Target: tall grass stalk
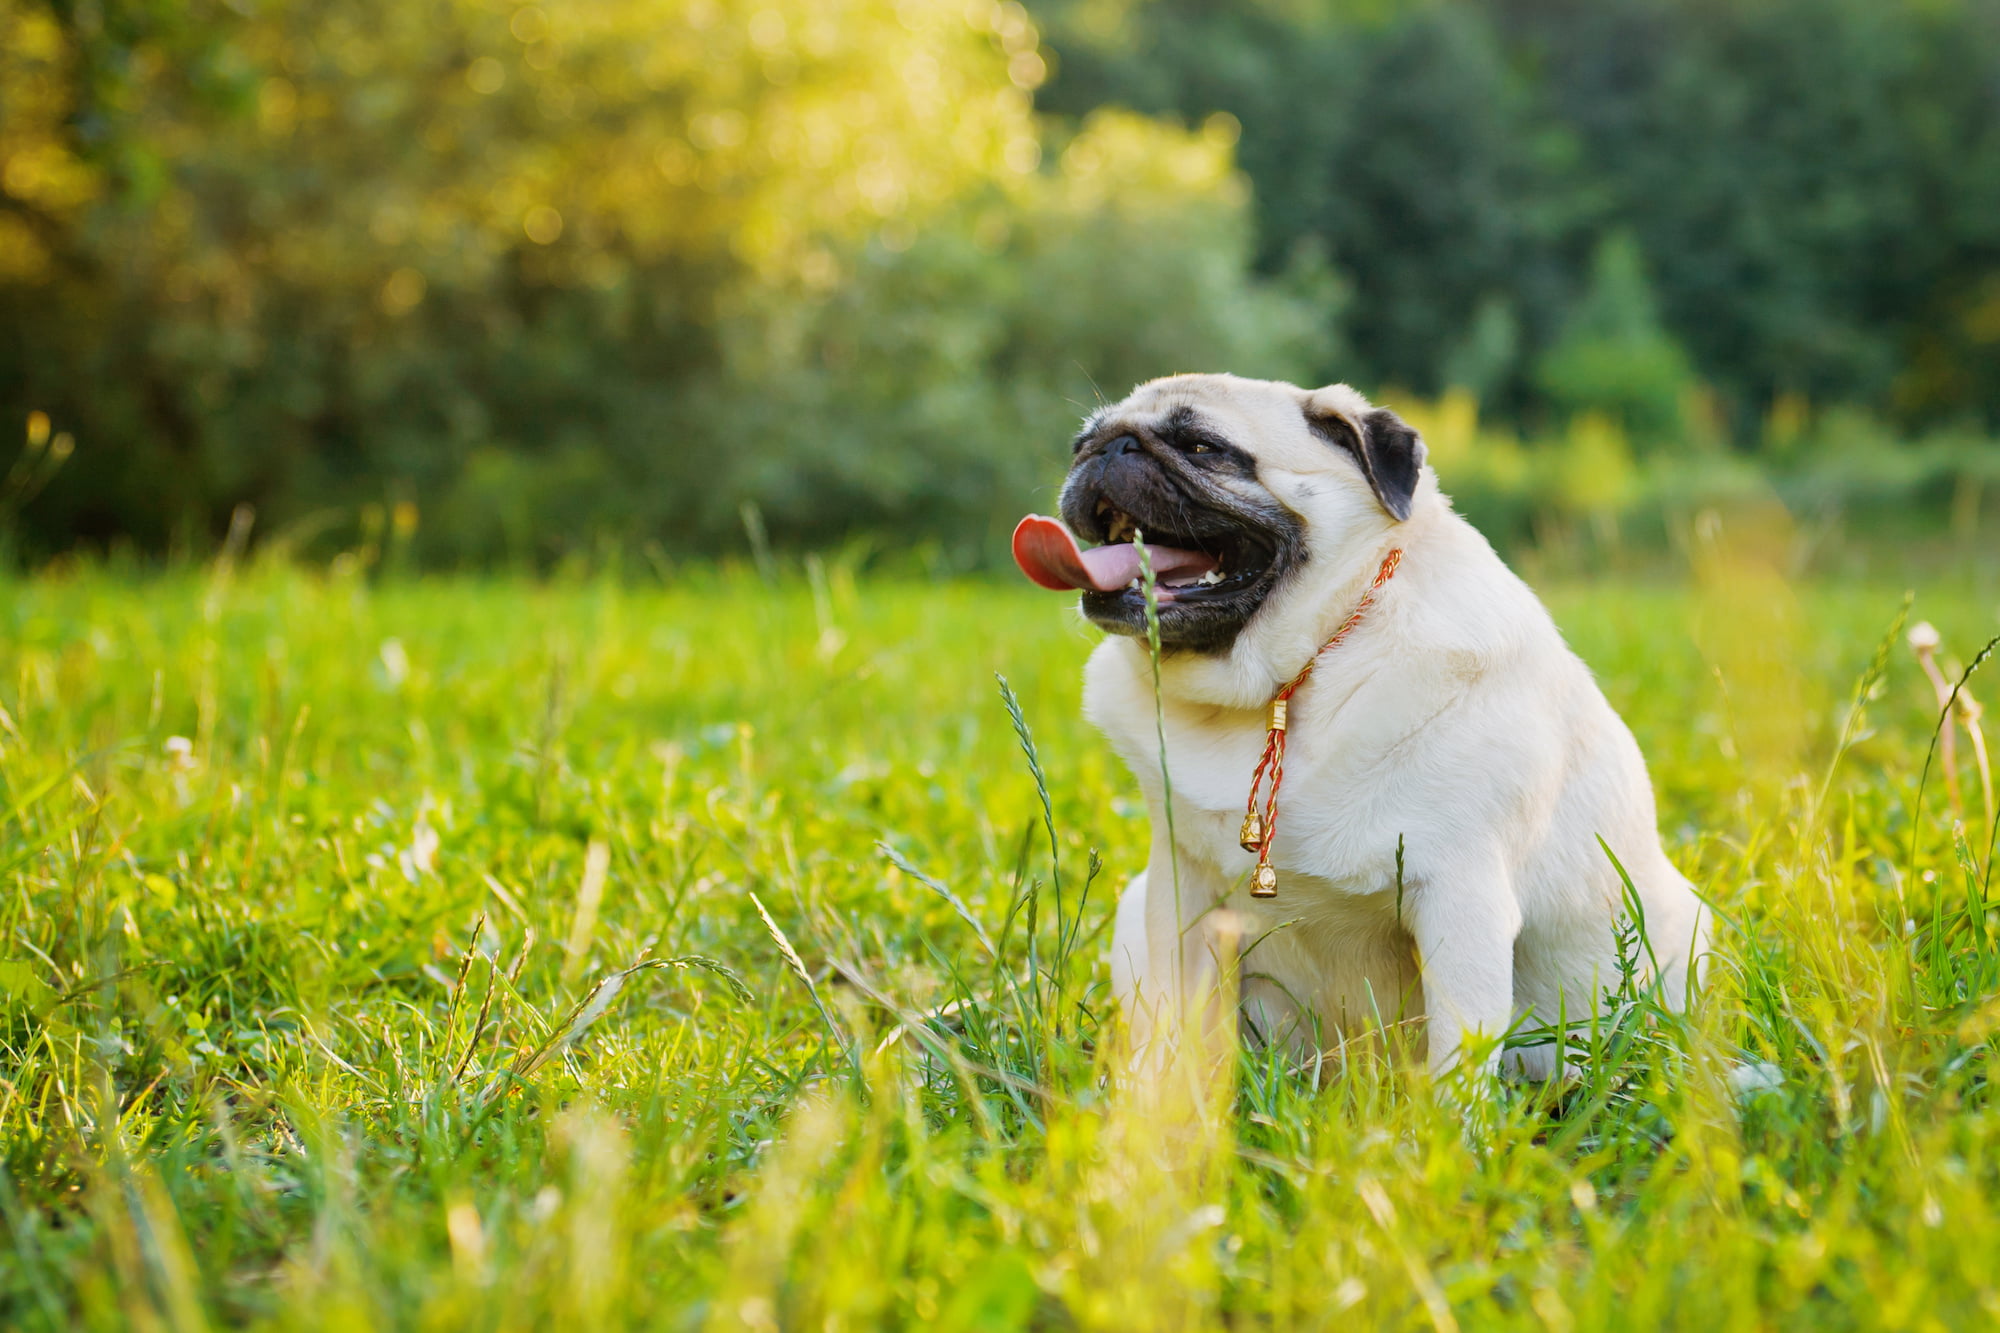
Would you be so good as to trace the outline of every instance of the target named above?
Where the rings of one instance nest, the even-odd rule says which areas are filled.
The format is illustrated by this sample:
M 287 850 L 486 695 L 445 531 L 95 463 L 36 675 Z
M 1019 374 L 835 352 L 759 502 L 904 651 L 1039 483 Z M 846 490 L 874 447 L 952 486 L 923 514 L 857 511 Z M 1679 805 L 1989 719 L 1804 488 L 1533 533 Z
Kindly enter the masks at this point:
M 1152 683 L 1162 800 L 1162 814 L 1166 830 L 1176 931 L 1183 937 L 1192 924 L 1184 916 L 1171 774 L 1164 716 L 1164 699 L 1162 681 L 1162 655 L 1157 582 L 1143 532 L 1135 531 L 1131 540 L 1139 559 L 1141 588 L 1145 609 L 1146 637 Z M 1174 959 L 1175 995 L 1184 994 L 1182 941 L 1177 938 Z

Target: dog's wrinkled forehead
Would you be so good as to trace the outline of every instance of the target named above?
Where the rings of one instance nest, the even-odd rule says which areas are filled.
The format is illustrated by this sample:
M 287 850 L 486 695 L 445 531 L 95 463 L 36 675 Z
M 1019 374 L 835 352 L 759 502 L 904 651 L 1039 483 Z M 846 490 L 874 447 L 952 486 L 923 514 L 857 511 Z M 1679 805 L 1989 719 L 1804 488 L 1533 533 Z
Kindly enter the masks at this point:
M 1186 374 L 1155 380 L 1140 386 L 1123 401 L 1098 410 L 1086 421 L 1079 440 L 1121 426 L 1141 427 L 1162 435 L 1186 428 L 1197 429 L 1249 454 L 1261 467 L 1293 471 L 1319 471 L 1332 463 L 1324 444 L 1310 432 L 1304 413 L 1307 395 L 1293 385 L 1244 379 L 1228 374 Z

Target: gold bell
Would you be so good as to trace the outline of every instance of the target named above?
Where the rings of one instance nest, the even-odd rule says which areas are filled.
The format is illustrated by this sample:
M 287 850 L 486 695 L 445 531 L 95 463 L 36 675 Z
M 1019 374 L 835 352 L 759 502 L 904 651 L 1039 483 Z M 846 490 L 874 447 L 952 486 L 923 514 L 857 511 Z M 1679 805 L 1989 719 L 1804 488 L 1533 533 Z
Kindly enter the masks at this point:
M 1249 895 L 1254 898 L 1272 898 L 1277 896 L 1277 876 L 1274 868 L 1268 864 L 1260 864 L 1256 869 Z
M 1264 845 L 1265 837 L 1262 817 L 1255 810 L 1245 814 L 1238 839 L 1243 850 L 1253 853 L 1261 852 Z

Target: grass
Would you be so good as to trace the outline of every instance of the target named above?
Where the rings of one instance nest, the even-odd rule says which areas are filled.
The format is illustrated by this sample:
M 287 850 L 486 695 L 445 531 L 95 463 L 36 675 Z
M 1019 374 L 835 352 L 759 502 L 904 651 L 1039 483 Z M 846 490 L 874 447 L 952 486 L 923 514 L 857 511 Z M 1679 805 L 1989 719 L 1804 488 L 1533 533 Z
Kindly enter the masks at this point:
M 387 581 L 259 563 L 152 575 L 88 566 L 7 583 L 0 617 L 0 1325 L 12 1328 L 1474 1328 L 1960 1328 L 2000 1318 L 2000 1110 L 1987 1088 L 2000 1015 L 2000 918 L 1976 809 L 1956 836 L 1934 765 L 1915 811 L 1937 708 L 1901 642 L 1864 678 L 1903 601 L 1901 586 L 1787 585 L 1754 547 L 1695 554 L 1687 581 L 1555 586 L 1548 600 L 1650 754 L 1670 848 L 1725 918 L 1703 1005 L 1683 1024 L 1623 1002 L 1593 1034 L 1590 1071 L 1569 1091 L 1506 1090 L 1489 1134 L 1467 1138 L 1449 1101 L 1387 1055 L 1351 1052 L 1310 1075 L 1245 1055 L 1229 1086 L 1138 1109 L 1107 1093 L 1096 1048 L 1109 1017 L 1102 957 L 1114 893 L 1146 854 L 1137 790 L 1077 718 L 1077 670 L 1091 640 L 1054 597 L 992 584 L 858 581 L 837 565 L 769 586 L 744 573 L 697 572 L 666 588 L 613 579 Z M 2000 624 L 2000 587 L 1966 572 L 1921 589 L 1915 606 L 1963 662 Z

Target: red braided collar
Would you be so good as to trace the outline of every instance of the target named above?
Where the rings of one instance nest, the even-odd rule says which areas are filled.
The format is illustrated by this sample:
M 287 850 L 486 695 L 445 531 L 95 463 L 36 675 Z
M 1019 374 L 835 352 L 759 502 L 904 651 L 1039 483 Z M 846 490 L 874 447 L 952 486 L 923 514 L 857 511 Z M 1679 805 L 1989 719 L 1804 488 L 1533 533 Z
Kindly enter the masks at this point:
M 1311 675 L 1321 656 L 1341 644 L 1374 603 L 1377 591 L 1394 575 L 1404 553 L 1400 547 L 1389 551 L 1367 591 L 1338 629 L 1271 700 L 1266 740 L 1250 791 L 1240 837 L 1242 848 L 1258 855 L 1250 891 L 1252 897 L 1275 898 L 1277 875 L 1270 863 L 1270 851 L 1278 820 L 1278 796 L 1282 782 L 1288 724 L 1288 701 Z M 1262 814 L 1258 810 L 1258 797 L 1268 774 L 1269 788 Z

